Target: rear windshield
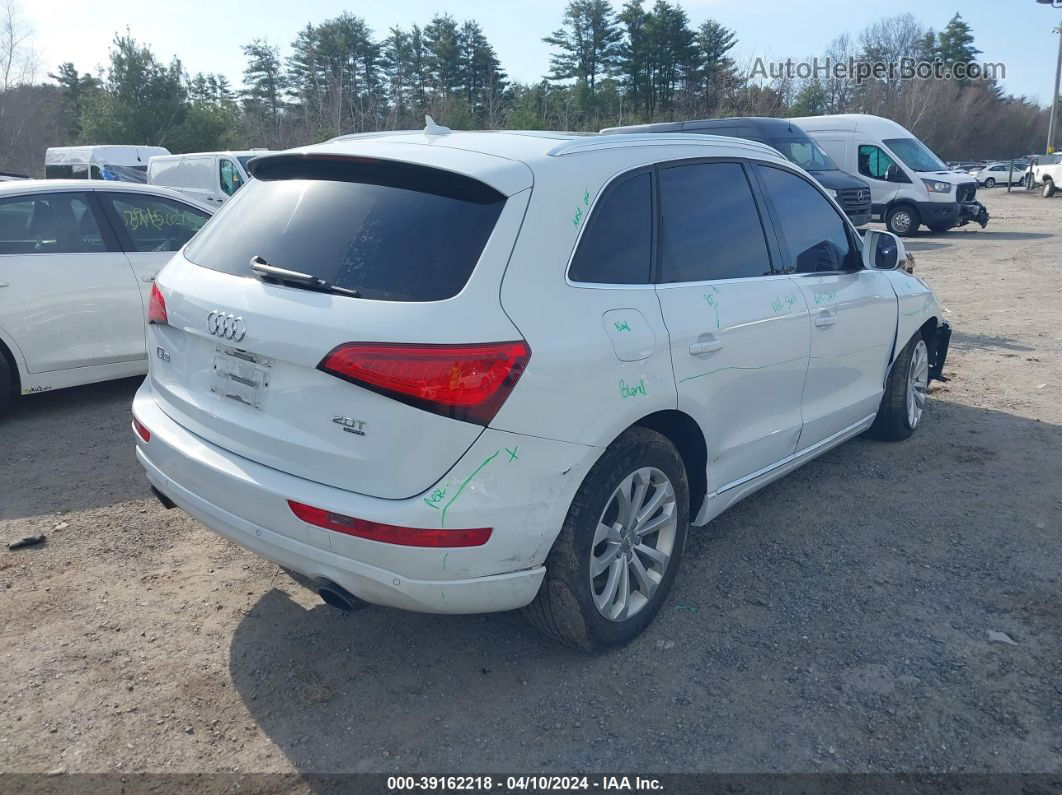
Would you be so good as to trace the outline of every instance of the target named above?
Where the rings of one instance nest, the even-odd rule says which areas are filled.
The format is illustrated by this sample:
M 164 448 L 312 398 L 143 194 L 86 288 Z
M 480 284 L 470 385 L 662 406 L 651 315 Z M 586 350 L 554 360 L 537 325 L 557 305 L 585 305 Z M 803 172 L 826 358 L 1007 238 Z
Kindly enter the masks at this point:
M 499 217 L 506 197 L 474 179 L 423 167 L 362 161 L 318 162 L 275 160 L 255 167 L 255 178 L 222 208 L 186 249 L 186 258 L 199 265 L 229 274 L 257 278 L 248 264 L 253 257 L 261 257 L 270 265 L 310 274 L 338 286 L 357 290 L 361 298 L 413 302 L 444 300 L 458 294 L 467 282 Z

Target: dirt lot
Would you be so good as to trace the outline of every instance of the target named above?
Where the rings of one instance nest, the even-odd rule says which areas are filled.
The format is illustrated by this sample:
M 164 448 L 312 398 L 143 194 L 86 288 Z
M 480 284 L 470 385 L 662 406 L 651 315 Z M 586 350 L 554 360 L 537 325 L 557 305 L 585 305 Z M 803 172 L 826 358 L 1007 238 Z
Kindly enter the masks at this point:
M 0 771 L 642 771 L 1062 771 L 1062 200 L 983 190 L 993 219 L 988 228 L 913 238 L 918 270 L 938 290 L 955 330 L 945 384 L 937 384 L 922 429 L 905 444 L 852 441 L 745 501 L 692 536 L 677 584 L 654 626 L 631 646 L 602 657 L 582 657 L 536 635 L 517 614 L 435 618 L 375 608 L 343 616 L 287 580 L 275 567 L 216 537 L 180 511 L 164 511 L 150 495 L 134 457 L 128 414 L 134 380 L 27 397 L 0 424 L 0 541 L 44 531 L 46 546 L 0 554 Z M 1013 644 L 989 640 L 989 632 L 1007 633 Z

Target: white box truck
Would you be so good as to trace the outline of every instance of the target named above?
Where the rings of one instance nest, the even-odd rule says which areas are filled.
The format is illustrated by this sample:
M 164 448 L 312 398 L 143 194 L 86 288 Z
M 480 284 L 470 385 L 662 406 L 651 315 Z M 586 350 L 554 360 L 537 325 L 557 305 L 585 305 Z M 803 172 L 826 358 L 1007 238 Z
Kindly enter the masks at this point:
M 977 182 L 971 176 L 953 172 L 914 135 L 893 120 L 859 113 L 789 119 L 819 144 L 843 170 L 866 180 L 871 190 L 871 212 L 876 220 L 883 220 L 889 231 L 899 235 L 914 234 L 921 224 L 937 233 L 975 221 L 985 228 L 989 219 L 988 211 L 976 200 Z

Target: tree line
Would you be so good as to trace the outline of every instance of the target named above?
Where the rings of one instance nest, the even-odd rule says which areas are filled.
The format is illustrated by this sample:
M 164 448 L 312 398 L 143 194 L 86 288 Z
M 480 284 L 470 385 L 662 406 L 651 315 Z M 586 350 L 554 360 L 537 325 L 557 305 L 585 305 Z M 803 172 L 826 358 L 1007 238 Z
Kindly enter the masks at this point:
M 83 143 L 130 143 L 167 146 L 173 152 L 253 147 L 281 148 L 323 140 L 339 134 L 422 127 L 425 113 L 453 128 L 591 130 L 624 124 L 737 115 L 790 116 L 849 112 L 870 113 L 896 119 L 946 159 L 1001 158 L 1043 150 L 1048 111 L 1022 97 L 1006 96 L 994 80 L 949 79 L 903 80 L 887 75 L 860 81 L 853 76 L 757 76 L 751 62 L 738 62 L 738 32 L 710 19 L 695 25 L 679 2 L 630 0 L 617 10 L 608 0 L 570 0 L 555 30 L 544 38 L 551 52 L 547 73 L 536 83 L 511 81 L 494 46 L 478 23 L 439 13 L 423 24 L 376 33 L 359 17 L 348 12 L 301 28 L 285 49 L 259 38 L 242 45 L 245 67 L 238 87 L 221 74 L 189 73 L 177 57 L 166 63 L 128 31 L 114 37 L 107 66 L 89 74 L 68 61 L 41 75 L 14 0 L 0 0 L 0 139 L 10 142 L 0 153 L 0 170 L 42 171 L 44 146 Z M 949 65 L 978 58 L 973 31 L 957 12 L 944 28 L 934 32 L 907 13 L 873 22 L 855 35 L 840 34 L 818 58 L 844 64 L 852 59 L 896 64 L 908 59 Z

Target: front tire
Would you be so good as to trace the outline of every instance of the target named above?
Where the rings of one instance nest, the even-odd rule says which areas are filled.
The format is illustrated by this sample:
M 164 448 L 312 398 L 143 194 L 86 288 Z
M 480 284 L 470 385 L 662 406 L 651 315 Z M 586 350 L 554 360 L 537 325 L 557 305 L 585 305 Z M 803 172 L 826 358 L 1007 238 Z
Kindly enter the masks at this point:
M 918 211 L 914 207 L 907 205 L 900 205 L 890 209 L 885 218 L 885 223 L 887 230 L 899 236 L 909 236 L 916 232 L 921 222 Z
M 920 333 L 914 337 L 898 356 L 890 372 L 877 416 L 868 433 L 872 437 L 888 441 L 899 441 L 909 438 L 920 424 L 927 398 L 929 379 L 929 366 L 928 347 Z
M 1042 196 L 1045 198 L 1049 198 L 1053 197 L 1056 189 L 1051 179 L 1045 179 L 1043 183 L 1042 191 Z
M 588 652 L 625 644 L 641 633 L 652 621 L 664 601 L 679 568 L 689 521 L 689 499 L 687 475 L 680 455 L 669 439 L 647 428 L 632 427 L 611 444 L 585 478 L 574 499 L 560 533 L 547 558 L 545 578 L 534 601 L 523 610 L 532 625 L 561 642 Z

